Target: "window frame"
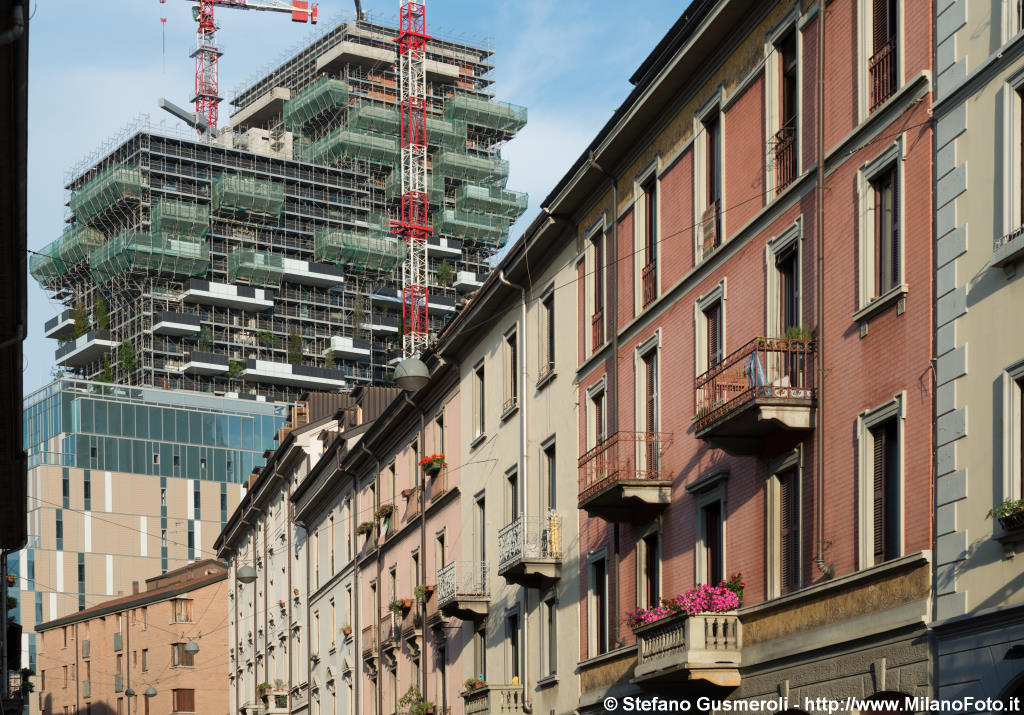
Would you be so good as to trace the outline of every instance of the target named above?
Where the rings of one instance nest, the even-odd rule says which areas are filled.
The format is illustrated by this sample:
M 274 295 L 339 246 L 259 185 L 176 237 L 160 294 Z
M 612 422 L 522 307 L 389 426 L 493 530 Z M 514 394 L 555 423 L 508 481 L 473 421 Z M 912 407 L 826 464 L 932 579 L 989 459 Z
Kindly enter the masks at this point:
M 1002 175 L 1003 180 L 1002 205 L 1002 223 L 1000 235 L 993 238 L 1006 237 L 1018 232 L 1024 225 L 1024 66 L 1006 78 L 1001 91 L 1003 114 L 1003 131 L 1002 138 L 1003 146 L 1000 154 L 1003 158 Z
M 472 422 L 474 433 L 470 446 L 477 446 L 486 436 L 486 375 L 484 359 L 480 359 L 472 368 L 473 380 L 472 401 Z
M 607 263 L 607 246 L 608 228 L 606 216 L 602 213 L 599 219 L 592 224 L 584 233 L 584 241 L 585 253 L 584 258 L 585 314 L 583 322 L 585 355 L 590 355 L 599 350 L 607 340 L 608 316 L 605 309 L 607 301 L 607 275 L 605 271 Z M 599 295 L 601 299 L 601 332 L 602 340 L 596 344 L 593 339 L 593 329 L 594 319 L 597 314 Z M 602 255 L 598 256 L 597 248 L 600 243 Z
M 609 437 L 608 430 L 607 377 L 603 376 L 597 382 L 586 390 L 586 407 L 585 411 L 586 427 L 586 436 L 585 443 L 588 451 L 601 444 Z M 598 414 L 598 398 L 600 398 L 600 414 Z
M 718 170 L 716 177 L 718 186 L 717 247 L 707 255 L 709 256 L 724 244 L 726 212 L 724 199 L 725 169 L 723 158 L 725 141 L 724 121 L 725 87 L 720 85 L 713 94 L 694 114 L 694 123 L 692 131 L 694 152 L 693 191 L 694 221 L 696 225 L 694 232 L 694 266 L 699 265 L 706 260 L 703 248 L 704 240 L 704 227 L 703 216 L 710 204 L 708 198 L 709 147 L 705 127 L 713 116 L 718 126 L 717 163 Z
M 723 480 L 716 480 L 715 484 L 709 484 L 707 488 L 694 495 L 696 536 L 694 553 L 695 563 L 695 583 L 703 583 L 708 570 L 708 560 L 707 555 L 708 545 L 705 541 L 706 526 L 705 521 L 705 508 L 717 502 L 719 506 L 719 534 L 722 578 L 727 578 L 727 560 L 726 537 L 727 532 L 726 503 L 726 486 Z
M 803 325 L 803 254 L 802 250 L 803 222 L 801 217 L 778 236 L 769 240 L 765 250 L 766 276 L 766 335 L 772 337 L 783 337 L 785 333 L 782 318 L 781 290 L 782 286 L 781 274 L 778 268 L 780 258 L 791 252 L 795 252 L 796 276 L 796 325 Z
M 660 295 L 661 256 L 660 251 L 662 209 L 661 170 L 661 157 L 657 153 L 649 164 L 635 175 L 633 185 L 633 195 L 635 196 L 633 226 L 634 272 L 634 314 L 638 315 L 655 302 Z M 643 274 L 647 266 L 654 262 L 654 288 L 652 301 L 644 302 Z
M 861 569 L 875 565 L 873 548 L 874 538 L 873 495 L 873 457 L 874 439 L 871 431 L 891 419 L 896 419 L 898 449 L 897 516 L 899 524 L 897 530 L 897 557 L 905 553 L 906 514 L 905 509 L 905 441 L 906 391 L 895 394 L 891 400 L 870 410 L 863 411 L 857 418 L 856 431 L 858 443 L 858 562 Z
M 557 335 L 556 321 L 557 317 L 555 303 L 554 286 L 550 285 L 542 294 L 538 302 L 538 370 L 537 387 L 539 388 L 546 384 L 555 374 L 556 345 Z
M 1024 453 L 1024 437 L 1022 433 L 1024 418 L 1024 390 L 1021 385 L 1024 380 L 1024 359 L 1006 367 L 1002 372 L 999 379 L 1001 390 L 1001 447 L 1002 495 L 1003 499 L 1024 499 Z
M 804 452 L 801 445 L 793 450 L 769 462 L 767 470 L 767 492 L 768 502 L 766 532 L 767 559 L 766 564 L 766 584 L 767 598 L 772 599 L 788 595 L 782 582 L 782 559 L 781 536 L 782 520 L 781 485 L 780 476 L 795 469 L 795 495 L 797 515 L 797 539 L 796 586 L 794 590 L 799 590 L 803 584 L 803 541 L 804 531 L 803 506 Z
M 716 303 L 720 303 L 721 321 L 720 333 L 721 337 L 721 357 L 723 361 L 728 354 L 726 346 L 727 327 L 726 310 L 726 278 L 723 277 L 713 289 L 704 295 L 697 298 L 694 304 L 694 318 L 696 338 L 694 342 L 695 352 L 695 375 L 699 376 L 704 374 L 713 366 L 708 363 L 708 334 L 706 316 L 706 311 Z
M 905 159 L 905 134 L 900 134 L 893 143 L 877 156 L 860 167 L 857 178 L 859 202 L 858 241 L 858 304 L 853 319 L 858 322 L 867 320 L 876 313 L 907 294 L 905 247 L 905 200 L 903 163 Z M 895 172 L 899 240 L 898 254 L 898 275 L 895 279 L 893 287 L 879 291 L 876 283 L 877 267 L 876 247 L 877 235 L 876 195 L 875 182 L 894 168 Z
M 653 335 L 635 348 L 634 355 L 634 428 L 638 434 L 659 433 L 662 423 L 662 382 L 661 329 L 659 328 Z M 654 428 L 651 429 L 647 419 L 647 380 L 648 360 L 654 358 Z M 639 469 L 648 470 L 650 459 L 650 444 L 646 441 L 637 441 L 635 445 L 634 462 Z
M 662 553 L 663 547 L 661 518 L 658 518 L 644 529 L 637 532 L 636 537 L 635 551 L 636 571 L 635 604 L 638 609 L 648 608 L 652 605 L 648 586 L 649 574 L 647 570 L 647 565 L 650 554 L 648 540 L 654 537 L 656 541 L 655 546 L 655 557 L 657 565 L 654 606 L 663 594 L 663 572 Z
M 518 330 L 518 323 L 514 323 L 502 336 L 503 395 L 504 400 L 500 419 L 506 420 L 518 410 L 522 388 L 520 384 L 520 367 L 521 353 Z
M 540 603 L 543 616 L 540 620 L 541 626 L 541 668 L 542 678 L 552 678 L 558 675 L 558 601 L 557 596 L 553 590 L 543 598 Z
M 609 562 L 607 546 L 602 548 L 587 556 L 587 656 L 591 658 L 610 652 L 612 646 L 611 631 L 611 611 L 610 604 L 611 580 L 608 566 Z M 598 606 L 595 586 L 596 578 L 595 573 L 598 563 L 603 563 L 603 588 L 605 613 L 603 615 L 604 622 L 603 627 L 604 643 L 599 642 L 600 633 L 598 627 Z
M 858 123 L 862 123 L 873 114 L 869 109 L 871 103 L 869 62 L 874 55 L 873 12 L 874 0 L 859 0 L 857 6 L 858 39 L 857 44 L 858 53 L 857 62 L 857 97 Z M 894 91 L 890 98 L 898 94 L 904 83 L 905 69 L 905 0 L 896 0 L 896 31 L 895 35 L 896 49 L 896 79 Z
M 766 203 L 770 203 L 796 181 L 802 171 L 803 88 L 803 38 L 799 23 L 800 13 L 798 8 L 794 8 L 765 36 L 765 111 L 766 191 Z M 783 77 L 784 69 L 780 46 L 790 31 L 794 35 L 796 75 L 794 138 L 794 179 L 784 187 L 778 187 L 775 154 L 775 137 L 783 127 Z

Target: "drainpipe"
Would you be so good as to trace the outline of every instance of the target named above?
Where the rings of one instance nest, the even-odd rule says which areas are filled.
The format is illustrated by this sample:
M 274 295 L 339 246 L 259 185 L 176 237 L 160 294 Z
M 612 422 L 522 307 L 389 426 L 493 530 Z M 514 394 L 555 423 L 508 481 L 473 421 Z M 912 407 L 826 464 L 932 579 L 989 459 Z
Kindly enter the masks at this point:
M 618 296 L 618 277 L 612 272 L 610 283 L 606 274 L 605 282 L 609 296 L 607 308 L 608 314 L 608 325 L 611 336 L 611 355 L 606 364 L 610 362 L 611 369 L 606 369 L 608 392 L 608 403 L 605 420 L 611 418 L 605 437 L 617 433 L 619 429 L 618 400 L 618 350 L 619 346 L 617 320 Z M 610 249 L 607 253 L 607 259 L 613 271 L 617 271 L 617 177 L 597 163 L 592 150 L 589 159 L 591 165 L 608 179 L 612 196 Z M 612 570 L 616 587 L 610 590 L 609 597 L 610 613 L 617 613 L 620 559 L 619 550 L 619 523 L 614 526 L 614 537 L 612 559 Z M 616 645 L 619 641 L 619 620 L 614 618 L 613 632 L 609 635 Z
M 825 547 L 824 528 L 824 429 L 825 381 L 826 374 L 824 330 L 825 316 L 824 237 L 825 125 L 824 76 L 825 54 L 825 2 L 821 0 L 818 7 L 817 130 L 817 175 L 816 236 L 817 340 L 818 363 L 817 378 L 817 398 L 815 466 L 816 486 L 815 492 L 816 508 L 816 548 L 815 565 L 825 578 L 831 578 L 834 573 L 834 564 L 825 565 L 824 552 Z
M 518 288 L 521 294 L 520 309 L 520 326 L 517 332 L 517 345 L 519 372 L 518 381 L 520 444 L 519 486 L 524 532 L 526 527 L 525 518 L 528 511 L 528 488 L 527 452 L 528 446 L 527 431 L 526 371 L 525 348 L 527 328 L 526 319 L 527 291 L 525 287 L 508 281 L 502 268 L 498 277 L 503 284 L 514 289 Z M 528 686 L 529 672 L 529 655 L 530 651 L 528 633 L 529 610 L 528 589 L 521 589 L 521 604 L 523 640 L 520 649 L 523 668 L 524 701 L 523 706 L 524 713 L 532 713 L 532 707 L 528 704 L 530 691 Z

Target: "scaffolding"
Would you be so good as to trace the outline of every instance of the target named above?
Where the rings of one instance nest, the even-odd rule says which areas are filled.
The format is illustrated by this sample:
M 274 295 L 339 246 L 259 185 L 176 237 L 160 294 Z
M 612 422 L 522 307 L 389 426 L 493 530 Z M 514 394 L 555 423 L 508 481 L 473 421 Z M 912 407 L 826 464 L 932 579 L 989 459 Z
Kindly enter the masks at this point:
M 446 208 L 434 214 L 432 224 L 436 233 L 460 238 L 465 241 L 476 243 L 480 245 L 496 248 L 504 246 L 508 238 L 509 222 L 504 217 L 454 209 Z
M 137 200 L 141 198 L 142 190 L 142 173 L 139 166 L 114 165 L 102 170 L 92 179 L 86 182 L 73 192 L 70 199 L 70 208 L 79 222 L 89 222 L 123 201 Z
M 376 226 L 365 232 L 359 232 L 349 229 L 324 228 L 317 231 L 314 236 L 314 256 L 317 261 L 331 262 L 362 270 L 391 272 L 406 259 L 408 247 L 404 242 L 387 234 L 382 227 Z
M 439 204 L 443 201 L 445 194 L 445 177 L 438 174 L 429 174 L 427 181 L 428 202 L 435 204 Z M 386 201 L 390 201 L 399 199 L 403 192 L 400 169 L 395 166 L 385 182 L 384 188 Z
M 456 208 L 462 211 L 472 211 L 497 214 L 514 221 L 524 213 L 528 204 L 528 197 L 526 193 L 510 191 L 497 186 L 481 186 L 470 184 L 463 184 L 456 190 L 455 197 Z
M 507 181 L 509 173 L 509 167 L 508 162 L 497 157 L 487 155 L 483 156 L 452 150 L 442 149 L 434 158 L 433 169 L 435 173 L 462 180 L 489 184 L 504 187 Z
M 400 128 L 399 114 L 396 108 L 375 103 L 365 100 L 361 100 L 349 109 L 346 124 L 348 128 L 358 130 L 383 134 L 397 135 Z
M 283 279 L 284 271 L 284 255 L 248 248 L 235 248 L 227 256 L 227 268 L 228 282 L 233 283 L 244 282 L 251 285 L 279 287 Z
M 153 234 L 132 230 L 124 230 L 96 249 L 90 254 L 90 269 L 94 280 L 101 284 L 109 283 L 115 276 L 134 270 L 170 276 L 182 277 L 204 275 L 210 267 L 210 251 L 208 243 L 203 239 L 164 233 Z
M 456 119 L 471 124 L 500 132 L 514 133 L 523 128 L 527 121 L 527 108 L 508 103 L 496 101 L 488 97 L 464 93 L 456 93 L 445 102 L 444 117 L 450 120 Z
M 349 90 L 347 82 L 326 76 L 311 83 L 290 99 L 283 102 L 283 120 L 286 128 L 292 131 L 298 130 L 327 113 L 345 107 L 349 98 Z
M 465 123 L 437 117 L 427 117 L 426 122 L 427 141 L 429 145 L 444 148 L 465 150 L 467 139 L 467 129 Z
M 183 236 L 200 238 L 204 236 L 209 228 L 210 218 L 210 206 L 162 198 L 156 201 L 151 212 L 151 223 L 154 234 L 163 232 L 178 234 Z
M 77 224 L 67 229 L 60 238 L 52 242 L 30 257 L 30 274 L 38 281 L 60 277 L 64 275 L 76 265 L 87 259 L 92 251 L 104 243 L 106 237 L 97 230 L 81 224 Z
M 390 165 L 397 162 L 399 149 L 397 138 L 343 128 L 338 128 L 319 139 L 303 149 L 302 154 L 303 161 L 314 163 L 333 163 L 343 159 L 355 159 L 373 163 Z
M 213 182 L 212 203 L 215 211 L 234 211 L 272 216 L 281 216 L 284 203 L 284 187 L 281 183 L 245 175 L 221 173 L 216 176 Z

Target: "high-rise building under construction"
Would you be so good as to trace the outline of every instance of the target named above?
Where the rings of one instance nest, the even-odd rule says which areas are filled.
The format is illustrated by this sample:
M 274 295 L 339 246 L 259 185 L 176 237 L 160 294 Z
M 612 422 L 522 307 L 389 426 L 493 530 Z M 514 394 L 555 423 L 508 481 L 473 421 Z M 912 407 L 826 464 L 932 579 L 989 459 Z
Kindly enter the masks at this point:
M 67 230 L 30 259 L 31 275 L 67 309 L 47 322 L 44 334 L 59 341 L 56 364 L 84 379 L 291 400 L 307 389 L 328 390 L 386 381 L 401 350 L 402 314 L 401 266 L 408 247 L 389 232 L 389 219 L 397 216 L 401 193 L 396 29 L 360 19 L 334 26 L 235 96 L 231 124 L 209 139 L 138 124 L 70 173 Z M 505 189 L 509 167 L 499 147 L 525 125 L 527 110 L 492 99 L 490 49 L 434 38 L 427 47 L 428 191 L 432 232 L 428 241 L 429 331 L 435 334 L 465 295 L 483 282 L 492 255 L 506 242 L 510 224 L 526 210 L 526 195 Z

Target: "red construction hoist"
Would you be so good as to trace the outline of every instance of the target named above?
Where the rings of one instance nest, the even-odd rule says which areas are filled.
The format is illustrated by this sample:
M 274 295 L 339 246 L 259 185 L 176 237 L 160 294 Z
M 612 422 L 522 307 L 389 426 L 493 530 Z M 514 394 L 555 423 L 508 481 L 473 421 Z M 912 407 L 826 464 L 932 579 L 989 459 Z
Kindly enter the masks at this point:
M 400 34 L 394 41 L 398 44 L 400 84 L 401 179 L 402 183 L 401 219 L 391 221 L 391 231 L 408 244 L 408 257 L 403 266 L 403 358 L 422 355 L 429 340 L 427 266 L 427 243 L 431 230 L 428 213 L 425 56 L 427 43 L 431 38 L 426 33 L 425 4 L 421 2 L 402 2 L 400 6 Z
M 214 21 L 214 8 L 218 6 L 254 10 L 290 13 L 294 22 L 317 23 L 317 5 L 304 0 L 197 0 L 189 0 L 193 5 L 193 17 L 198 23 L 195 48 L 191 55 L 195 60 L 195 91 L 193 99 L 196 113 L 205 118 L 210 127 L 216 129 L 218 121 L 218 105 L 222 99 L 219 95 L 219 76 L 218 63 L 222 52 L 217 48 L 216 37 L 217 26 Z

